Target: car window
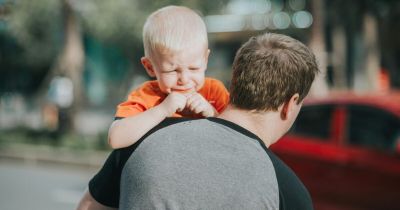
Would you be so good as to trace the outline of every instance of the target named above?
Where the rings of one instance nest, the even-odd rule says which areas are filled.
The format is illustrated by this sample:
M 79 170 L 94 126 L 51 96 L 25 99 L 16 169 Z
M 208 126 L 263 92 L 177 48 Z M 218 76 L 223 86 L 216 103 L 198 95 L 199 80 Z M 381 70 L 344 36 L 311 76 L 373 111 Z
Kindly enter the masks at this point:
M 330 132 L 332 117 L 333 106 L 329 105 L 314 105 L 310 106 L 303 106 L 299 114 L 290 131 L 293 134 L 311 137 L 315 137 L 319 138 L 324 141 L 328 141 Z
M 348 143 L 351 145 L 357 145 L 378 150 L 395 151 L 398 143 L 400 132 L 400 120 L 394 115 L 388 112 L 374 107 L 366 106 L 354 105 L 348 106 L 348 125 L 347 129 L 348 137 Z

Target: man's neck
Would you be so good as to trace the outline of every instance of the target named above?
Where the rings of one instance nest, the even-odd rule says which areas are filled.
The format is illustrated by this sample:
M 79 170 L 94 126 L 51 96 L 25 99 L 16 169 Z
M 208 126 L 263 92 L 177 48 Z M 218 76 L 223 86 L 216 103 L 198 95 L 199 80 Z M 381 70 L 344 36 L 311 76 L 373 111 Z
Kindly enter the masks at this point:
M 279 134 L 279 130 L 275 130 L 277 125 L 275 122 L 275 114 L 272 112 L 259 113 L 255 113 L 251 111 L 239 109 L 230 105 L 217 117 L 225 120 L 230 121 L 248 130 L 258 136 L 264 143 L 268 147 L 276 141 L 276 135 Z

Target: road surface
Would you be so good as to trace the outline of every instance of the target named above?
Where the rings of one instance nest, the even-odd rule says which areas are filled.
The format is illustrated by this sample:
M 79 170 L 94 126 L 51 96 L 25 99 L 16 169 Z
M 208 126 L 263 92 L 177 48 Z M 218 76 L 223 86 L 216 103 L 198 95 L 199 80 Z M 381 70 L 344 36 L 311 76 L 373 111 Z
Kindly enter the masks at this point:
M 62 165 L 33 163 L 17 161 L 6 161 L 0 160 L 0 209 L 5 210 L 20 210 L 24 209 L 37 210 L 68 210 L 75 209 L 86 187 L 89 180 L 98 169 L 80 168 Z

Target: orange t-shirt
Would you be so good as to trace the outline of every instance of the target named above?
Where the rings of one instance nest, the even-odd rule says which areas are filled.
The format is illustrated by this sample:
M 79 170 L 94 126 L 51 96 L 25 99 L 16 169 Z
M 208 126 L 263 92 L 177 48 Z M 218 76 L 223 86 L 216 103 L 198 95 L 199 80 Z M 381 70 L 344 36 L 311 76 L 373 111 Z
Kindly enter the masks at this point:
M 117 106 L 116 117 L 127 117 L 132 116 L 145 111 L 159 104 L 166 98 L 167 94 L 163 93 L 160 89 L 157 81 L 148 81 L 144 83 L 138 88 L 130 93 L 127 100 L 123 102 Z M 202 88 L 198 91 L 219 113 L 225 109 L 229 101 L 229 94 L 227 90 L 221 81 L 211 78 L 205 78 L 205 82 Z M 172 117 L 189 117 L 198 118 L 202 116 L 194 114 L 189 114 L 184 110 L 183 112 L 175 113 Z

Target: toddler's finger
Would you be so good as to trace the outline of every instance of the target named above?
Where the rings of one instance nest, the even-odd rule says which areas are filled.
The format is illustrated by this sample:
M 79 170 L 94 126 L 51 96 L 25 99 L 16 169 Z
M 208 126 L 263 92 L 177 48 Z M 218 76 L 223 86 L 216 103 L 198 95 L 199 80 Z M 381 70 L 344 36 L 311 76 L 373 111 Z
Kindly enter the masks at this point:
M 193 97 L 196 93 L 197 92 L 190 92 L 182 94 L 188 99 Z
M 189 98 L 188 97 L 186 104 L 187 102 L 187 106 L 191 107 L 191 109 L 195 109 L 193 108 L 198 105 L 200 102 L 201 104 L 201 100 L 199 100 L 197 96 L 193 96 Z

